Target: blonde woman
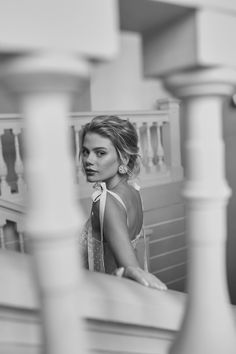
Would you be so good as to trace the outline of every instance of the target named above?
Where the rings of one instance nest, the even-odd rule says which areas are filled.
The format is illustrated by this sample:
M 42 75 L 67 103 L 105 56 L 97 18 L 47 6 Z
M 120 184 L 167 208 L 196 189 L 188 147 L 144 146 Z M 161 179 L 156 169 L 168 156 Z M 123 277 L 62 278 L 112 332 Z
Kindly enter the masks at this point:
M 130 178 L 139 172 L 138 138 L 134 126 L 128 121 L 115 116 L 97 116 L 84 127 L 81 138 L 81 157 L 84 171 L 88 182 L 93 183 L 98 187 L 93 195 L 93 202 L 90 217 L 86 224 L 82 234 L 81 243 L 85 267 L 91 270 L 123 276 L 135 280 L 143 285 L 162 290 L 166 290 L 166 285 L 148 271 L 145 251 L 142 258 L 138 260 L 136 249 L 139 242 L 144 242 L 143 217 L 142 204 L 139 191 L 129 183 Z

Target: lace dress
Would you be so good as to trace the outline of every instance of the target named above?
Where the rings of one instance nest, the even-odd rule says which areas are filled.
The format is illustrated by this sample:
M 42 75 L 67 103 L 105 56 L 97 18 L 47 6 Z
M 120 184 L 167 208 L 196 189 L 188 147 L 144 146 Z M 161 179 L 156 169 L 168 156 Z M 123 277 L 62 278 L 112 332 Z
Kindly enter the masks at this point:
M 108 243 L 103 240 L 103 224 L 106 201 L 107 193 L 113 195 L 121 204 L 127 212 L 126 207 L 119 195 L 107 189 L 105 183 L 101 183 L 96 191 L 92 195 L 93 202 L 100 200 L 99 214 L 100 224 L 100 230 L 101 240 L 98 240 L 93 237 L 92 231 L 91 216 L 86 222 L 83 229 L 79 240 L 82 260 L 84 267 L 92 271 L 95 271 L 112 274 L 117 267 L 116 262 Z M 147 258 L 146 241 L 144 229 L 142 228 L 140 232 L 131 242 L 141 267 L 145 270 L 148 270 L 147 262 Z

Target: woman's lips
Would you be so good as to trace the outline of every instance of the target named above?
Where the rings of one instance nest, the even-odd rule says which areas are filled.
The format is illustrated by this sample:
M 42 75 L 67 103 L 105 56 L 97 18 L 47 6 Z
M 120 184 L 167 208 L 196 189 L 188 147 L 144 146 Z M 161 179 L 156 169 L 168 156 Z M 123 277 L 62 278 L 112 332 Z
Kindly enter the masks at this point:
M 90 169 L 86 169 L 85 171 L 87 175 L 93 175 L 98 172 L 95 170 Z

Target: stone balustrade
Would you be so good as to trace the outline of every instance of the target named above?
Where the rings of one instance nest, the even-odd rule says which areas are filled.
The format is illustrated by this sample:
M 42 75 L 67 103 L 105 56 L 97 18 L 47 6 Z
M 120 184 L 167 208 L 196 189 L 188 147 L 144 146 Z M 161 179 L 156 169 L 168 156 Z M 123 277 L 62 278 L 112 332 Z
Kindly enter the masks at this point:
M 81 163 L 79 157 L 80 133 L 83 126 L 96 115 L 105 114 L 115 114 L 128 119 L 135 125 L 139 139 L 141 162 L 141 171 L 138 180 L 139 184 L 143 187 L 182 179 L 182 168 L 180 158 L 179 127 L 179 118 L 178 105 L 177 101 L 163 100 L 158 101 L 158 109 L 154 111 L 129 111 L 107 112 L 82 112 L 72 113 L 69 120 L 69 124 L 71 132 L 71 147 L 75 162 L 76 176 L 76 182 L 80 187 L 80 197 L 87 197 L 90 193 L 91 189 L 85 180 L 81 167 Z M 16 114 L 0 114 L 0 169 L 1 191 L 0 198 L 6 200 L 18 203 L 22 203 L 26 187 L 24 179 L 23 154 L 23 133 L 21 116 Z M 174 104 L 175 110 L 171 109 Z

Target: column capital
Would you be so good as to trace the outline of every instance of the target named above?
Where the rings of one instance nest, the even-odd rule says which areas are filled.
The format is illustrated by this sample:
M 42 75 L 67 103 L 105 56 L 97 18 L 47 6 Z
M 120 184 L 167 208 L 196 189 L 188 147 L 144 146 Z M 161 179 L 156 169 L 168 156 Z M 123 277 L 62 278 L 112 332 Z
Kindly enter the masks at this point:
M 90 65 L 86 60 L 78 56 L 57 52 L 37 52 L 29 54 L 14 56 L 3 62 L 0 66 L 0 79 L 12 92 L 23 93 L 46 91 L 78 91 L 83 84 L 90 76 Z
M 180 98 L 184 98 L 200 96 L 230 96 L 234 91 L 236 87 L 236 70 L 229 68 L 220 67 L 216 68 L 199 69 L 177 73 L 164 77 L 163 81 L 166 88 Z

